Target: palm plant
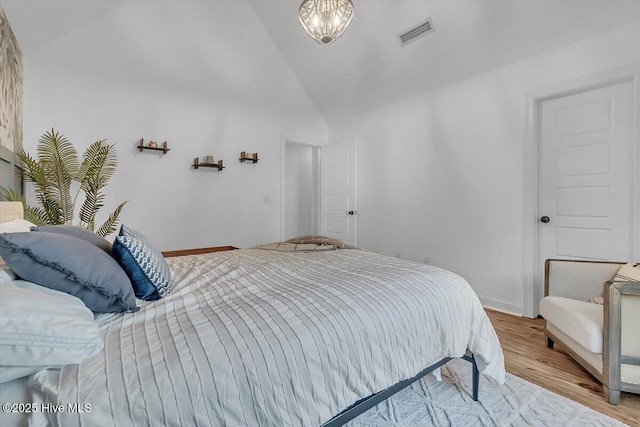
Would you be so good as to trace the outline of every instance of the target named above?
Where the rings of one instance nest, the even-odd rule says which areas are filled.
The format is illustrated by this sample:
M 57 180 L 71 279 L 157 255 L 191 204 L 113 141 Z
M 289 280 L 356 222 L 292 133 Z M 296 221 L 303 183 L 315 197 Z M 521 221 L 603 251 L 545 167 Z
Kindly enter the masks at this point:
M 35 207 L 27 205 L 25 199 L 15 192 L 0 187 L 2 194 L 9 200 L 22 201 L 25 206 L 25 219 L 39 225 L 52 224 L 72 224 L 79 195 L 83 192 L 84 200 L 78 210 L 78 220 L 77 225 L 92 231 L 103 237 L 116 231 L 119 215 L 126 202 L 121 203 L 96 230 L 95 218 L 97 213 L 104 205 L 105 196 L 103 190 L 114 173 L 117 165 L 117 157 L 115 146 L 107 144 L 105 140 L 96 141 L 87 148 L 80 163 L 77 151 L 71 142 L 61 134 L 53 130 L 42 135 L 37 146 L 37 159 L 22 150 L 17 155 L 26 180 L 33 184 L 36 199 L 40 206 Z M 73 195 L 72 183 L 76 183 L 77 189 Z

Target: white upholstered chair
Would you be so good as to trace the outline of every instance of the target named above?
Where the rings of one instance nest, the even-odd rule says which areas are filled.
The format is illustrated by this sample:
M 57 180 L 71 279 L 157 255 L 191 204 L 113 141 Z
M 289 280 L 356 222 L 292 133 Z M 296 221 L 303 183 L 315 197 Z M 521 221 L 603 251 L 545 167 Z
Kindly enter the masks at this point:
M 570 355 L 603 384 L 606 397 L 611 404 L 618 404 L 621 391 L 640 393 L 640 283 L 634 282 L 613 281 L 617 271 L 625 263 L 549 259 L 545 265 L 545 296 L 540 304 L 540 311 L 546 321 L 545 332 L 548 347 L 553 348 L 554 342 L 560 344 Z M 602 305 L 587 302 L 594 296 L 601 296 L 605 299 Z

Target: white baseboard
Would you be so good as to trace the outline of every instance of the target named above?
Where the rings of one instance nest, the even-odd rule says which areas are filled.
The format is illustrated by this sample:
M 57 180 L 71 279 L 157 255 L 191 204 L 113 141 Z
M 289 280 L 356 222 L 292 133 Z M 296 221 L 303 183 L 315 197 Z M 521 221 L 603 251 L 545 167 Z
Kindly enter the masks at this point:
M 522 305 L 517 305 L 504 301 L 486 297 L 480 296 L 479 297 L 483 307 L 502 312 L 522 317 L 524 312 Z

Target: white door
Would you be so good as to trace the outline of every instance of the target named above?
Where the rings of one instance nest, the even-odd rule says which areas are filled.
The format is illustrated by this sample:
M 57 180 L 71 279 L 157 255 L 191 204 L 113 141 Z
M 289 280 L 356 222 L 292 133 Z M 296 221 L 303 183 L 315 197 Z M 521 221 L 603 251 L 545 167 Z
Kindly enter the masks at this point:
M 320 234 L 342 240 L 352 245 L 357 245 L 357 205 L 356 192 L 357 184 L 356 180 L 357 176 L 357 145 L 355 140 L 347 143 L 332 144 L 322 147 L 321 205 L 320 222 Z
M 635 184 L 635 151 L 632 138 L 633 112 L 633 82 L 625 82 L 541 102 L 540 110 L 539 218 L 538 225 L 538 286 L 535 302 L 543 297 L 542 276 L 544 261 L 549 258 L 587 259 L 594 260 L 631 260 L 634 255 L 634 201 L 638 190 Z

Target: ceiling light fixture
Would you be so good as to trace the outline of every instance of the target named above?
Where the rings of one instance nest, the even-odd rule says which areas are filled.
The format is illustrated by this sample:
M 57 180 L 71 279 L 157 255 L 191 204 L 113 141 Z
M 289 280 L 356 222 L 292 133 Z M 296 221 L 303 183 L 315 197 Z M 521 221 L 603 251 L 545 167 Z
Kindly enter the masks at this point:
M 299 20 L 306 33 L 313 39 L 322 44 L 329 44 L 336 40 L 348 27 L 353 17 L 354 11 L 352 0 L 303 0 L 299 8 Z

